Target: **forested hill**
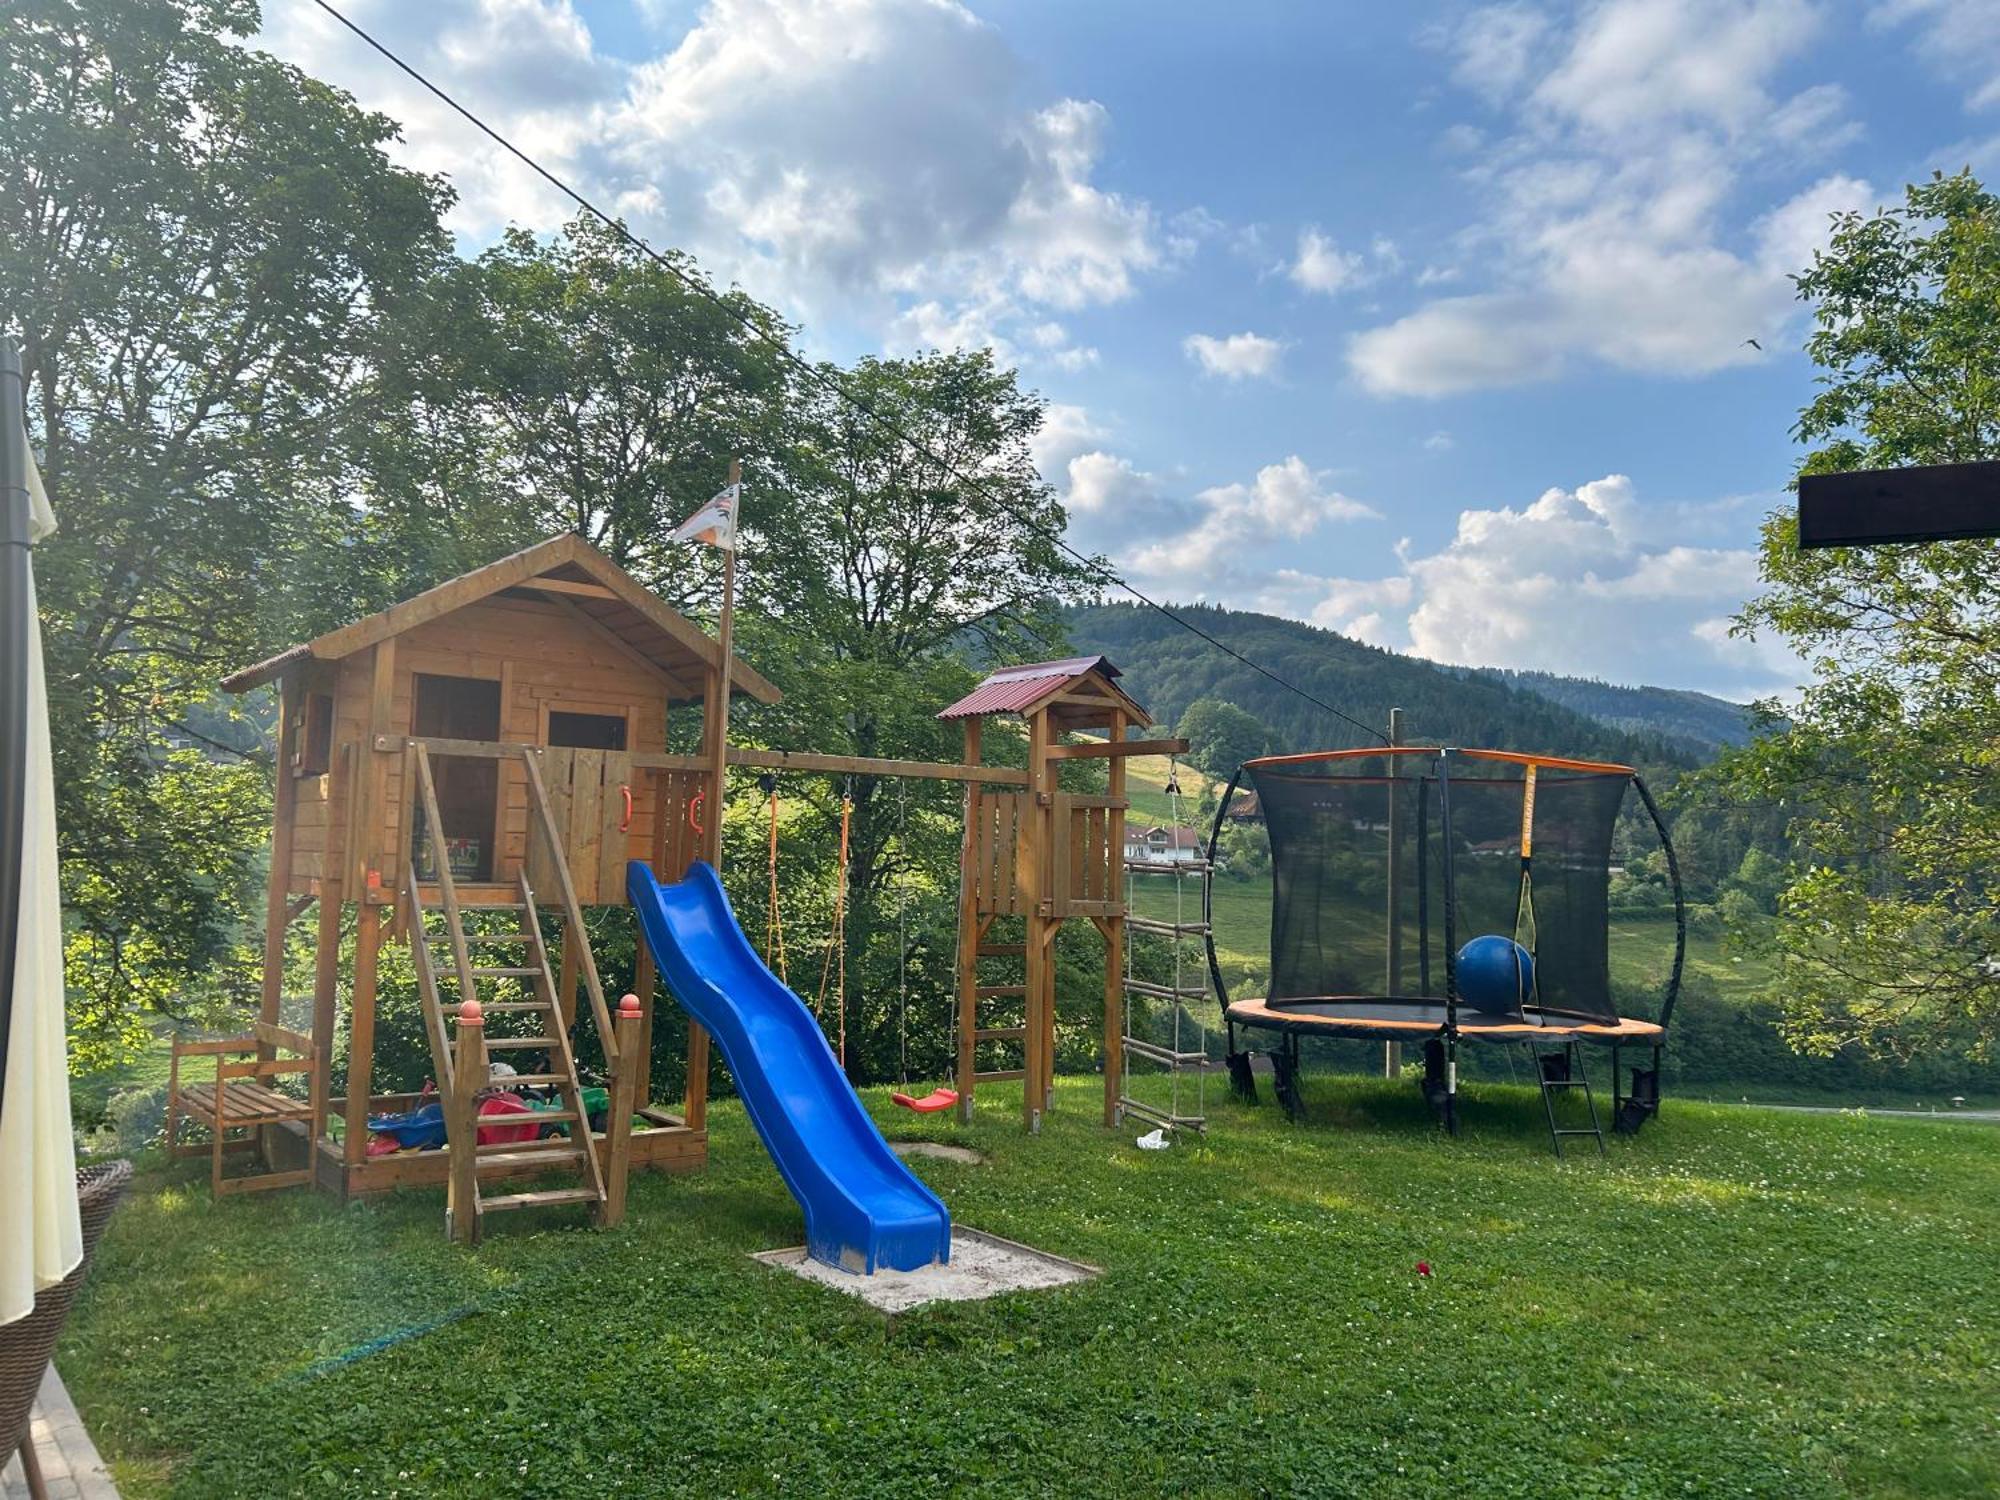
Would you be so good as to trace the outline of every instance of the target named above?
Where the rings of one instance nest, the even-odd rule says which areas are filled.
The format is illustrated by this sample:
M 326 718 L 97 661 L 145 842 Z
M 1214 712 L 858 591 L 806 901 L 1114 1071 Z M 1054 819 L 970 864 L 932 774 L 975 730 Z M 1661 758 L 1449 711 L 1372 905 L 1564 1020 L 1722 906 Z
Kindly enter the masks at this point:
M 1385 724 L 1392 705 L 1404 709 L 1405 742 L 1531 750 L 1648 765 L 1689 765 L 1702 758 L 1684 738 L 1614 727 L 1525 687 L 1514 687 L 1493 674 L 1469 674 L 1360 643 L 1336 633 L 1283 618 L 1204 606 L 1176 606 L 1177 612 L 1286 680 L 1369 725 Z M 1216 649 L 1154 610 L 1130 603 L 1072 608 L 1065 617 L 1072 648 L 1081 653 L 1103 653 L 1125 672 L 1125 685 L 1162 726 L 1175 724 L 1190 703 L 1203 696 L 1227 700 L 1256 717 L 1271 731 L 1273 752 L 1356 746 L 1374 742 L 1359 730 Z
M 1623 687 L 1592 679 L 1559 676 L 1543 672 L 1481 669 L 1475 675 L 1492 677 L 1517 688 L 1529 690 L 1608 725 L 1641 734 L 1652 733 L 1687 742 L 1690 747 L 1705 756 L 1723 748 L 1747 744 L 1752 736 L 1751 715 L 1744 706 L 1694 691 L 1647 686 Z

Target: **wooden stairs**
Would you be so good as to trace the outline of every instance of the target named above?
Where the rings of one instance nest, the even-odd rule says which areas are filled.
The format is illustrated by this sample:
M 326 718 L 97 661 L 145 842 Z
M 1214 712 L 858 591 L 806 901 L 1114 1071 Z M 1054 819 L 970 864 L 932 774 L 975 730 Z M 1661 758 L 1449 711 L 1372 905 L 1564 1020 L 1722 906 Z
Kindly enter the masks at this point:
M 599 1226 L 615 1222 L 623 1206 L 623 1160 L 611 1163 L 618 1182 L 608 1185 L 584 1105 L 565 1009 L 543 939 L 537 903 L 525 869 L 517 877 L 517 900 L 474 904 L 461 902 L 446 857 L 429 754 L 420 743 L 413 748 L 414 769 L 436 874 L 437 901 L 424 901 L 413 857 L 405 873 L 406 914 L 425 1021 L 444 1107 L 451 1164 L 446 1233 L 463 1243 L 477 1244 L 487 1214 L 529 1208 L 588 1205 Z M 610 1115 L 629 1119 L 629 1070 L 617 1068 L 617 1041 L 635 1028 L 613 1031 L 553 820 L 545 820 L 552 869 L 568 922 L 566 942 L 581 944 L 577 959 L 614 1072 Z M 478 1115 L 481 1098 L 501 1088 L 554 1088 L 560 1107 L 527 1115 Z M 480 1144 L 480 1134 L 524 1123 L 565 1126 L 566 1134 L 525 1142 Z M 540 1061 L 496 1080 L 489 1071 L 495 1055 Z M 547 813 L 547 792 L 531 757 L 527 759 L 531 803 Z M 519 1191 L 511 1187 L 525 1178 L 544 1183 L 559 1173 L 569 1180 Z M 481 926 L 468 926 L 468 913 L 479 913 Z M 619 1018 L 636 1020 L 636 1003 L 629 1010 Z

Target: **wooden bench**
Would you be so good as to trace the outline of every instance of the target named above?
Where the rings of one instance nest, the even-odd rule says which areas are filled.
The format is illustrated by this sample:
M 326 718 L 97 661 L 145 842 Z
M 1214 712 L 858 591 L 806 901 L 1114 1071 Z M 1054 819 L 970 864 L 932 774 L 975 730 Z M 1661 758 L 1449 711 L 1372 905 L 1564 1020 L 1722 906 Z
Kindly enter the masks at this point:
M 270 1023 L 257 1022 L 248 1036 L 173 1043 L 170 1067 L 167 1142 L 175 1157 L 210 1154 L 212 1191 L 216 1194 L 273 1189 L 309 1184 L 313 1177 L 311 1143 L 323 1114 L 318 1051 L 311 1037 Z M 225 1178 L 223 1167 L 227 1152 L 254 1147 L 261 1130 L 290 1120 L 307 1122 L 307 1163 L 303 1169 Z M 278 1075 L 305 1073 L 309 1076 L 308 1097 L 304 1101 L 271 1088 L 266 1080 Z M 216 1064 L 213 1080 L 182 1082 L 181 1059 L 214 1056 Z M 179 1138 L 183 1121 L 200 1124 L 211 1133 L 208 1143 L 183 1144 Z M 248 1131 L 248 1136 L 230 1139 L 231 1131 Z

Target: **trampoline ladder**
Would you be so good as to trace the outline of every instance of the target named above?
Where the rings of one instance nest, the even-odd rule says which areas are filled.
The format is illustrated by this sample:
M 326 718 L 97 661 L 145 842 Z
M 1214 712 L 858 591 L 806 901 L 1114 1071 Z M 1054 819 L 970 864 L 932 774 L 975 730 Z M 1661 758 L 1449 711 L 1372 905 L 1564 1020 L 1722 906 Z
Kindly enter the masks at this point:
M 1543 1052 L 1535 1042 L 1529 1042 L 1529 1049 L 1536 1062 L 1536 1074 L 1543 1100 L 1554 1153 L 1561 1160 L 1564 1155 L 1564 1138 L 1588 1137 L 1594 1140 L 1601 1156 L 1607 1154 L 1601 1124 L 1580 1046 L 1571 1043 L 1554 1052 Z M 1591 1121 L 1590 1128 L 1563 1128 L 1557 1118 L 1555 1100 L 1558 1092 L 1573 1088 L 1582 1088 Z

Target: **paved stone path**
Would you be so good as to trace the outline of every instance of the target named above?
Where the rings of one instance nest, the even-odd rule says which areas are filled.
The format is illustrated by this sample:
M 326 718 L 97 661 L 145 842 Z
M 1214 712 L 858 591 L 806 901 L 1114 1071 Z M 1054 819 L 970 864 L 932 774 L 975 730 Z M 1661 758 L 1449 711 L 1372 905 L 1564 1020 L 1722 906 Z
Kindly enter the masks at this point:
M 53 1365 L 45 1375 L 33 1416 L 31 1434 L 50 1500 L 119 1500 L 117 1491 Z M 0 1500 L 26 1500 L 28 1492 L 19 1456 L 10 1454 L 0 1477 Z

